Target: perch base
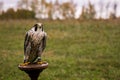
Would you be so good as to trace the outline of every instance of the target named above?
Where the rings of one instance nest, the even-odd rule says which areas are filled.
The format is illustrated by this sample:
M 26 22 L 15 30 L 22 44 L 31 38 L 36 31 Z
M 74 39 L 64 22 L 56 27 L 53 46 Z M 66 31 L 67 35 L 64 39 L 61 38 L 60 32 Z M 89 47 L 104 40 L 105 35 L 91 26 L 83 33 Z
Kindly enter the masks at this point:
M 34 63 L 36 64 L 30 64 L 23 66 L 24 65 L 19 65 L 18 68 L 23 71 L 27 73 L 29 76 L 31 80 L 37 80 L 39 76 L 39 75 L 42 71 L 48 67 L 48 63 L 46 62 L 45 62 L 41 64 Z

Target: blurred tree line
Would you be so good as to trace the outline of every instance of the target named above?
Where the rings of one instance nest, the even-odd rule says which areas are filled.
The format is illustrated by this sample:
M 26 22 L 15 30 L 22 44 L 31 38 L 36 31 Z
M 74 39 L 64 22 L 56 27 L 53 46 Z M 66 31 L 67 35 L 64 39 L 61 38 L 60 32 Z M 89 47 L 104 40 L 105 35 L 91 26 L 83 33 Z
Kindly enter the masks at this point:
M 35 18 L 42 19 L 74 19 L 76 10 L 76 6 L 73 2 L 72 0 L 67 2 L 61 3 L 57 0 L 54 2 L 48 2 L 45 0 L 20 0 L 18 3 L 18 9 L 22 9 L 29 10 L 33 11 L 35 14 Z
M 93 6 L 89 0 L 89 3 L 87 8 L 86 9 L 84 5 L 82 8 L 82 12 L 79 18 L 79 19 L 83 20 L 84 19 L 94 19 L 95 17 L 96 12 L 95 9 L 94 4 Z
M 4 12 L 5 11 L 1 11 L 2 7 L 3 7 L 3 3 L 1 1 L 0 4 L 0 19 L 36 19 L 34 18 L 41 19 L 50 19 L 48 20 L 56 19 L 60 20 L 61 19 L 75 19 L 75 14 L 77 10 L 76 6 L 78 6 L 72 1 L 74 0 L 67 1 L 69 2 L 64 2 L 62 3 L 57 0 L 54 2 L 50 1 L 52 2 L 47 2 L 47 0 L 19 0 L 17 4 L 17 10 L 15 10 L 11 8 Z M 78 19 L 82 20 L 95 19 L 96 13 L 97 13 L 95 9 L 95 6 L 89 1 L 88 7 L 84 6 L 82 6 L 82 10 L 80 15 Z M 113 6 L 113 12 L 111 12 L 109 18 L 114 19 L 116 18 L 117 3 L 114 3 Z M 102 14 L 103 6 L 105 5 L 101 4 L 100 3 L 101 14 Z M 107 10 L 108 10 L 110 6 L 109 3 L 105 6 L 107 12 Z
M 1 20 L 6 19 L 34 19 L 35 17 L 34 18 L 35 14 L 33 11 L 31 11 L 23 9 L 19 9 L 16 11 L 12 8 L 11 8 L 9 9 L 5 12 L 2 12 L 1 16 L 0 14 L 0 19 L 3 19 Z

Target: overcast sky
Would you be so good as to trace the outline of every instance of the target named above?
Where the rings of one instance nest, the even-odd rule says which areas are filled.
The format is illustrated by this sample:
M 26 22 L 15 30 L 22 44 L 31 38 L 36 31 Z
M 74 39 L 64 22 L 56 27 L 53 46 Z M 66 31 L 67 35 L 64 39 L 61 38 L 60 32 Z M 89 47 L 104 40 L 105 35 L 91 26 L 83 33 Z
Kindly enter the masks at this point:
M 76 9 L 77 13 L 76 11 L 76 17 L 78 17 L 80 13 L 82 6 L 85 5 L 87 6 L 88 2 L 88 1 L 92 1 L 90 2 L 95 5 L 95 8 L 97 12 L 98 12 L 96 16 L 99 17 L 100 15 L 99 11 L 100 13 L 100 4 L 108 5 L 106 4 L 110 3 L 110 5 L 109 12 L 113 11 L 113 7 L 112 9 L 113 3 L 117 2 L 116 3 L 118 4 L 117 11 L 117 16 L 120 16 L 120 0 L 73 0 L 73 1 L 77 6 L 77 11 Z M 13 8 L 14 7 L 15 8 L 17 4 L 17 2 L 20 0 L 0 0 L 1 3 L 1 1 L 4 2 L 4 8 L 3 6 L 4 10 L 8 10 L 7 9 L 12 7 Z M 106 11 L 104 7 L 103 10 L 102 16 L 105 17 L 109 17 L 106 15 Z M 63 2 L 69 1 L 71 0 L 60 0 L 58 1 Z M 49 3 L 49 1 L 53 1 L 53 2 L 57 0 L 47 0 Z

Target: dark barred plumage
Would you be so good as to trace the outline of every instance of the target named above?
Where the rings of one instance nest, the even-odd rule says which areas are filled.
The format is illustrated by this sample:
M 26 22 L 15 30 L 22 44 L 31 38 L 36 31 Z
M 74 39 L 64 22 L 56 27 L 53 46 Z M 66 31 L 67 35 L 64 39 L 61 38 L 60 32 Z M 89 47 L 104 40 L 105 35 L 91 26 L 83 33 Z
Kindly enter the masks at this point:
M 32 30 L 30 30 L 26 33 L 24 45 L 24 62 L 28 62 L 33 63 L 41 60 L 41 55 L 46 46 L 46 38 L 47 36 L 45 31 L 44 33 L 43 26 L 41 23 L 38 23 L 34 25 L 31 29 Z

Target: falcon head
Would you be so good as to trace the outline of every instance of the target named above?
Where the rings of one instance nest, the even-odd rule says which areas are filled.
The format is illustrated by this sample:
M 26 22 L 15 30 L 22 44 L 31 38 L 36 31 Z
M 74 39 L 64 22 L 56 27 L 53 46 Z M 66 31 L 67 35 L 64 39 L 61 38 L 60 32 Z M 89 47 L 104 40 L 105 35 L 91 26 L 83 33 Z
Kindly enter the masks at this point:
M 32 27 L 34 27 L 34 31 L 43 31 L 43 24 L 41 23 L 37 23 Z

